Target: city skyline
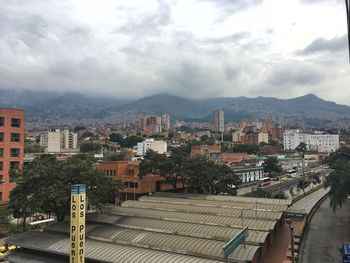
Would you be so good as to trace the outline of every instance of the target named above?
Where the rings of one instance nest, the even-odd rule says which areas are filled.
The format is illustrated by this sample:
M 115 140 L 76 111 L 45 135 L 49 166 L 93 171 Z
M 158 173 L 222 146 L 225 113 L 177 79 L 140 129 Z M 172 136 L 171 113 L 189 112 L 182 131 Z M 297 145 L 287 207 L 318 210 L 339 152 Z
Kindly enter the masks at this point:
M 296 0 L 284 2 L 274 0 L 240 1 L 222 1 L 202 0 L 181 2 L 177 1 L 146 1 L 124 2 L 106 1 L 102 4 L 95 1 L 77 1 L 41 2 L 33 0 L 18 5 L 18 1 L 4 1 L 0 9 L 1 14 L 0 39 L 1 52 L 0 89 L 24 89 L 50 91 L 71 91 L 96 96 L 106 96 L 124 98 L 133 96 L 138 98 L 164 92 L 191 98 L 248 96 L 246 97 L 267 96 L 289 98 L 311 93 L 328 100 L 349 105 L 350 92 L 346 88 L 349 81 L 346 28 L 346 15 L 343 1 L 337 0 L 320 1 Z

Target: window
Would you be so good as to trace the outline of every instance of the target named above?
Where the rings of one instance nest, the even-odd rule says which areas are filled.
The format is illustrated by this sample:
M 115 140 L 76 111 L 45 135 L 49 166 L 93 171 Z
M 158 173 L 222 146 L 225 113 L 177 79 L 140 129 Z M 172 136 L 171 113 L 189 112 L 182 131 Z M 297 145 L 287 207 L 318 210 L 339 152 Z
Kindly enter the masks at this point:
M 0 158 L 2 158 L 4 153 L 4 149 L 2 148 L 0 148 Z
M 2 199 L 2 192 L 0 192 L 0 201 L 4 201 Z
M 10 170 L 17 170 L 19 166 L 19 162 L 17 161 L 11 161 L 10 164 Z
M 18 133 L 11 133 L 11 142 L 20 142 L 20 134 Z
M 11 121 L 11 127 L 20 127 L 20 122 L 22 121 L 18 118 L 12 118 Z
M 13 157 L 19 157 L 20 153 L 20 149 L 16 148 L 11 148 L 10 152 L 10 156 Z
M 3 163 L 4 162 L 0 161 L 0 171 L 4 170 L 3 169 Z
M 0 133 L 0 142 L 4 141 L 4 133 Z
M 4 117 L 0 117 L 0 126 L 4 126 L 4 121 L 5 123 L 4 118 Z
M 134 175 L 134 170 L 133 169 L 129 169 L 128 172 L 129 177 L 130 175 Z

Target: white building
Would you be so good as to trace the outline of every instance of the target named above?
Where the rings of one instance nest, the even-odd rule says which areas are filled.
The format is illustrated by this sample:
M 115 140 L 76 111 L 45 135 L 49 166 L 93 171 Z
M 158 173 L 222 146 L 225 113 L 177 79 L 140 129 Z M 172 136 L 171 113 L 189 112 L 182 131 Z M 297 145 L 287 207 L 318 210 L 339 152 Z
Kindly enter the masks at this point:
M 265 142 L 265 143 L 269 143 L 269 134 L 267 133 L 260 132 L 258 135 L 258 143 Z
M 71 150 L 75 150 L 78 148 L 77 141 L 77 134 L 75 133 L 69 132 L 69 130 L 59 131 L 61 130 L 53 130 L 55 131 L 47 132 L 41 134 L 40 139 L 40 145 L 45 148 L 45 152 L 51 153 L 55 153 L 68 151 Z
M 332 152 L 336 151 L 339 147 L 339 134 L 329 134 L 317 133 L 313 134 L 307 133 L 301 133 L 300 130 L 286 130 L 283 135 L 284 149 L 287 150 L 293 150 L 301 143 L 305 143 L 308 150 L 315 150 L 319 152 Z
M 213 115 L 214 123 L 214 129 L 215 131 L 224 132 L 224 111 L 221 109 L 217 109 L 219 110 L 214 111 Z
M 262 167 L 257 167 L 255 168 L 246 168 L 233 170 L 233 173 L 239 176 L 243 184 L 246 183 L 259 181 L 257 180 L 264 178 L 264 168 Z
M 137 155 L 142 156 L 146 154 L 148 150 L 152 150 L 160 154 L 165 154 L 163 153 L 167 152 L 167 143 L 164 141 L 157 141 L 151 138 L 149 138 L 144 141 L 137 144 Z

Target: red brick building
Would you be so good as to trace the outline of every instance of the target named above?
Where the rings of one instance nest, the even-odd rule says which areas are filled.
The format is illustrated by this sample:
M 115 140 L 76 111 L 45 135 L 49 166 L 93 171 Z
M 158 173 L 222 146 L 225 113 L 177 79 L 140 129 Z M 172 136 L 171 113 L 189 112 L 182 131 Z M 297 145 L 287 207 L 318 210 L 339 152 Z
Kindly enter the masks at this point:
M 11 190 L 15 187 L 15 183 L 11 182 L 9 174 L 11 169 L 17 169 L 22 167 L 24 158 L 24 110 L 5 108 L 0 108 L 0 204 L 6 204 L 9 200 L 9 194 Z
M 116 199 L 116 204 L 128 200 L 135 200 L 139 197 L 146 194 L 162 191 L 168 191 L 173 189 L 172 185 L 164 182 L 165 178 L 155 174 L 149 174 L 140 179 L 139 174 L 139 161 L 98 161 L 98 167 L 108 176 L 110 176 L 117 180 L 121 181 L 125 184 L 125 188 L 121 190 L 119 195 Z M 183 184 L 179 183 L 177 185 L 177 189 L 183 188 Z

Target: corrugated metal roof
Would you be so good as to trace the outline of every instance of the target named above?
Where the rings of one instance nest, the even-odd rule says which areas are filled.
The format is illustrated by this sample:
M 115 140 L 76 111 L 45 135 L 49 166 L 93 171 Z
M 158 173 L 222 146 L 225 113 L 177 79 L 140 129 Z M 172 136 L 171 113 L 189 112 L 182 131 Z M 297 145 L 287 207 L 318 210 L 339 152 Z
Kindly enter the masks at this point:
M 280 199 L 264 198 L 245 197 L 237 196 L 214 195 L 193 194 L 179 193 L 162 192 L 158 192 L 152 195 L 155 195 L 153 196 L 172 197 L 181 198 L 196 199 L 207 200 L 226 201 L 243 202 L 254 203 L 256 202 L 262 204 L 272 204 L 277 205 L 288 206 L 291 204 L 291 200 Z
M 225 241 L 228 241 L 239 232 L 242 228 L 237 228 L 191 223 L 173 221 L 136 217 L 132 217 L 116 215 L 97 214 L 92 217 L 88 217 L 89 222 L 96 222 L 105 223 L 124 228 L 135 229 L 159 232 L 175 234 L 189 236 L 207 238 Z M 265 243 L 269 233 L 264 231 L 249 230 L 249 235 L 247 238 L 247 244 L 257 245 Z
M 285 212 L 287 208 L 287 205 L 270 204 L 266 204 L 258 202 L 251 202 L 231 201 L 219 200 L 221 201 L 215 200 L 196 199 L 184 198 L 168 197 L 150 196 L 143 196 L 139 198 L 139 201 L 158 202 L 168 203 L 185 204 L 204 206 L 217 207 L 230 208 L 235 209 L 254 210 L 258 209 L 259 210 L 265 210 L 279 212 Z
M 189 222 L 199 224 L 204 224 L 222 226 L 229 226 L 241 228 L 243 227 L 247 227 L 252 230 L 266 231 L 270 231 L 274 229 L 276 222 L 274 221 L 260 220 L 245 218 L 237 218 L 225 216 L 212 215 L 206 214 L 200 214 L 181 212 L 164 211 L 152 209 L 129 208 L 125 207 L 109 206 L 103 210 L 107 213 L 118 215 L 134 216 L 138 217 L 149 218 L 153 218 L 165 220 L 185 222 Z
M 127 207 L 153 209 L 168 211 L 178 211 L 191 213 L 221 215 L 239 218 L 240 217 L 256 219 L 269 220 L 278 220 L 282 218 L 283 213 L 279 212 L 264 210 L 262 211 L 258 209 L 256 210 L 246 210 L 243 208 L 229 208 L 223 207 L 205 206 L 185 204 L 175 203 L 158 202 L 150 201 L 144 200 L 146 201 L 126 201 L 122 203 L 122 207 Z
M 17 250 L 13 252 L 8 256 L 7 255 L 6 260 L 12 263 L 65 263 L 68 261 L 63 259 L 48 258 L 48 256 L 42 255 L 38 255 L 23 251 Z
M 206 263 L 223 262 L 213 260 L 167 252 L 154 250 L 121 245 L 87 239 L 85 247 L 86 254 L 86 258 L 95 261 L 113 263 L 154 263 L 158 262 L 165 263 L 175 262 L 180 263 Z M 68 256 L 69 250 L 69 239 L 67 235 L 55 233 L 26 232 L 9 238 L 6 242 L 12 244 L 28 249 Z M 253 253 L 255 247 L 249 247 L 250 251 L 243 251 L 244 254 Z M 239 256 L 241 256 L 242 251 L 240 250 Z
M 165 251 L 169 251 L 187 255 L 198 256 L 206 258 L 211 258 L 217 260 L 223 260 L 223 248 L 227 242 L 208 239 L 190 237 L 171 234 L 159 233 L 146 231 L 126 229 L 109 226 L 95 226 L 91 229 L 88 225 L 86 234 L 88 238 L 101 241 L 123 245 L 127 245 L 147 248 Z M 241 245 L 227 258 L 233 262 L 248 262 L 252 260 L 259 247 L 248 245 L 245 246 Z M 49 227 L 49 229 L 69 234 L 69 223 L 58 223 Z

